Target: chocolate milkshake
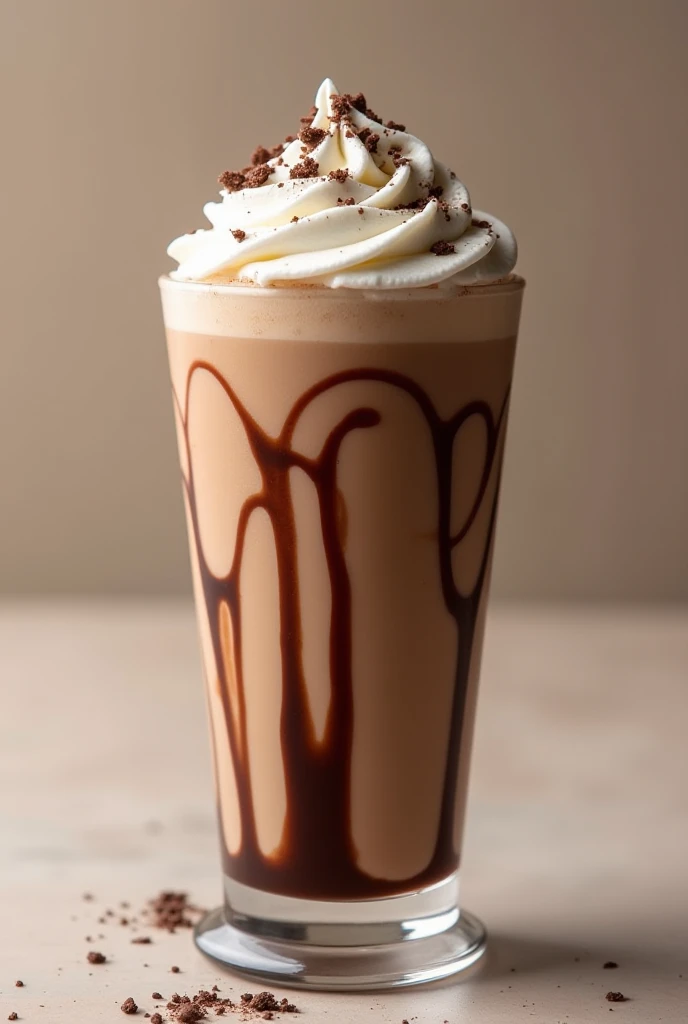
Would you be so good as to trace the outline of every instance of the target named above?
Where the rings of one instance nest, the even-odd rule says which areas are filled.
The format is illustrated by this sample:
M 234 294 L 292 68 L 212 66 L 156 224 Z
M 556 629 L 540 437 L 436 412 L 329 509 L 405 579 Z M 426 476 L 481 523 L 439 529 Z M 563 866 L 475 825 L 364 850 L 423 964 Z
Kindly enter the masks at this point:
M 513 235 L 495 218 L 472 211 L 466 188 L 399 124 L 379 121 L 361 96 L 342 95 L 326 80 L 296 139 L 269 150 L 259 146 L 249 167 L 222 175 L 223 202 L 205 207 L 213 229 L 184 236 L 169 247 L 180 268 L 161 281 L 203 663 L 206 677 L 226 885 L 226 906 L 199 930 L 200 948 L 233 965 L 272 978 L 285 975 L 284 958 L 300 965 L 286 971 L 291 982 L 336 988 L 407 983 L 456 971 L 479 956 L 485 939 L 475 921 L 457 911 L 457 873 L 503 449 L 523 282 L 510 273 L 516 256 Z M 341 950 L 373 946 L 393 960 L 354 970 L 341 959 Z M 421 920 L 411 961 L 393 963 L 394 944 L 408 939 L 411 919 Z

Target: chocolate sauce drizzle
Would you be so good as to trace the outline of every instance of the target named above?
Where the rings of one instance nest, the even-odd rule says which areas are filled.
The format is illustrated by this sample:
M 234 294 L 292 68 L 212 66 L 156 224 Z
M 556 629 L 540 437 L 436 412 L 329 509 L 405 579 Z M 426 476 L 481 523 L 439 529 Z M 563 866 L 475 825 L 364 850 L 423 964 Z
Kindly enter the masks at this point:
M 241 848 L 232 855 L 223 843 L 225 870 L 230 877 L 250 886 L 284 895 L 321 899 L 353 900 L 393 895 L 436 883 L 456 870 L 458 862 L 453 836 L 458 768 L 465 703 L 478 610 L 487 573 L 499 492 L 498 481 L 490 507 L 487 535 L 475 586 L 470 594 L 461 594 L 453 581 L 452 550 L 467 536 L 483 504 L 496 461 L 509 396 L 507 391 L 496 419 L 485 400 L 472 400 L 447 420 L 441 419 L 427 393 L 411 378 L 390 370 L 359 368 L 332 375 L 307 390 L 293 406 L 278 437 L 270 437 L 245 409 L 232 387 L 210 363 L 196 360 L 188 371 L 184 409 L 177 399 L 188 457 L 189 479 L 184 481 L 190 508 L 191 532 L 200 568 L 205 609 L 210 627 L 238 792 L 242 831 Z M 430 430 L 435 457 L 438 494 L 438 558 L 443 599 L 457 626 L 457 652 L 451 724 L 439 826 L 433 857 L 425 870 L 411 879 L 390 881 L 371 877 L 359 869 L 350 826 L 350 783 L 353 722 L 351 622 L 351 588 L 346 564 L 337 480 L 337 461 L 342 443 L 350 431 L 372 429 L 382 420 L 375 408 L 355 408 L 331 431 L 318 458 L 310 459 L 292 449 L 293 435 L 301 414 L 316 397 L 352 380 L 386 383 L 407 393 L 416 403 Z M 239 580 L 246 533 L 251 514 L 261 507 L 270 517 L 275 537 L 281 621 L 282 686 L 281 745 L 286 784 L 287 813 L 279 849 L 266 859 L 259 847 L 251 797 L 250 764 L 236 728 L 246 736 L 246 707 L 242 674 L 241 610 Z M 201 371 L 215 377 L 240 418 L 262 479 L 262 489 L 245 502 L 239 515 L 234 560 L 228 575 L 220 579 L 209 570 L 201 541 L 188 430 L 189 393 L 192 377 Z M 296 547 L 296 525 L 288 473 L 296 467 L 306 473 L 316 489 L 332 597 L 330 629 L 331 698 L 323 740 L 315 741 L 302 659 L 302 633 Z M 487 440 L 480 482 L 473 504 L 459 530 L 452 535 L 450 525 L 453 443 L 462 426 L 473 416 L 483 421 Z M 231 618 L 238 708 L 233 716 L 222 641 L 221 608 L 224 603 Z

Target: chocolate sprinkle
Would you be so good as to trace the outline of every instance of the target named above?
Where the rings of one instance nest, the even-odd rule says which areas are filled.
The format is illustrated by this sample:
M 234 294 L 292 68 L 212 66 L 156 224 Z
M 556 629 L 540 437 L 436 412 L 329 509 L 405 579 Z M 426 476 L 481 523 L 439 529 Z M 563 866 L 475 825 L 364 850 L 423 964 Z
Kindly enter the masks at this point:
M 438 241 L 432 245 L 430 251 L 438 256 L 450 255 L 455 253 L 455 246 L 447 241 Z

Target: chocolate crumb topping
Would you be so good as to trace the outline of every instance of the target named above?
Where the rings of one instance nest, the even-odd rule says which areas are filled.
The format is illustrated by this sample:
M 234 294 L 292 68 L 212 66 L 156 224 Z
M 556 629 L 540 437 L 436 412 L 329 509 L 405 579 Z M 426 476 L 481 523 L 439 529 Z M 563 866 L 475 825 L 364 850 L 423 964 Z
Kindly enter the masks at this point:
M 311 125 L 314 118 L 317 113 L 317 107 L 313 105 L 307 115 L 300 118 L 300 123 L 303 129 Z
M 299 134 L 299 139 L 306 144 L 309 150 L 313 149 L 323 141 L 323 139 L 327 137 L 328 133 L 323 129 L 311 127 L 304 127 Z
M 623 993 L 619 992 L 610 991 L 605 996 L 606 1000 L 610 1002 L 621 1002 L 628 1001 L 628 997 L 626 997 Z
M 364 143 L 367 150 L 371 153 L 377 153 L 377 147 L 380 137 L 378 133 L 370 133 Z
M 478 220 L 472 219 L 472 226 L 479 227 L 491 231 L 492 227 L 491 223 L 486 220 Z
M 350 206 L 355 204 L 355 199 L 352 197 L 345 198 L 339 197 L 337 199 L 337 204 L 341 206 L 341 205 L 345 205 Z
M 279 188 L 283 188 L 284 186 L 284 182 L 279 182 L 277 186 Z
M 241 172 L 225 171 L 218 178 L 218 182 L 229 192 L 238 191 L 244 187 L 245 177 Z
M 299 217 L 295 215 L 295 216 L 292 217 L 290 223 L 295 223 L 299 221 Z
M 90 964 L 94 964 L 98 965 L 102 964 L 106 962 L 106 956 L 100 952 L 90 951 L 87 956 L 87 960 Z
M 367 139 L 371 134 L 371 129 L 367 127 L 364 127 L 357 132 L 357 135 L 360 141 L 365 144 Z
M 230 231 L 237 242 L 243 241 L 246 237 L 246 232 L 241 229 L 235 229 Z
M 461 205 L 461 209 L 463 209 L 465 211 L 470 211 L 470 207 L 469 204 L 465 203 L 462 203 Z
M 129 996 L 121 1005 L 121 1011 L 125 1014 L 132 1015 L 138 1013 L 138 1007 L 133 998 Z
M 432 245 L 430 251 L 438 256 L 450 255 L 455 253 L 455 246 L 447 241 L 438 241 Z
M 346 169 L 340 168 L 335 170 L 331 170 L 328 174 L 328 180 L 335 180 L 341 183 L 344 183 L 350 175 L 349 171 Z
M 269 164 L 262 163 L 247 171 L 245 175 L 245 182 L 244 187 L 251 188 L 259 187 L 265 183 L 274 170 Z
M 388 128 L 399 131 L 404 132 L 406 131 L 406 125 L 394 122 L 393 120 L 389 120 L 385 122 L 385 126 Z
M 266 163 L 274 156 L 282 152 L 282 147 L 280 143 L 278 153 L 273 153 L 261 145 L 257 146 L 251 156 L 251 166 L 257 166 Z
M 429 197 L 432 198 L 440 199 L 443 194 L 444 190 L 441 185 L 436 185 L 429 187 L 428 192 Z
M 347 129 L 345 133 L 345 137 L 348 138 L 354 138 L 355 134 L 351 129 Z
M 332 113 L 330 116 L 330 120 L 336 122 L 340 122 L 348 113 L 350 109 L 350 104 L 347 97 L 343 95 L 334 94 L 330 97 Z
M 364 213 L 364 209 L 361 207 L 359 207 L 357 212 L 358 212 L 359 215 L 363 215 Z
M 319 170 L 319 164 L 311 157 L 306 157 L 304 160 L 294 165 L 290 170 L 290 179 L 317 177 Z
M 617 962 L 612 961 L 608 961 L 603 964 L 603 969 L 615 969 L 619 966 Z

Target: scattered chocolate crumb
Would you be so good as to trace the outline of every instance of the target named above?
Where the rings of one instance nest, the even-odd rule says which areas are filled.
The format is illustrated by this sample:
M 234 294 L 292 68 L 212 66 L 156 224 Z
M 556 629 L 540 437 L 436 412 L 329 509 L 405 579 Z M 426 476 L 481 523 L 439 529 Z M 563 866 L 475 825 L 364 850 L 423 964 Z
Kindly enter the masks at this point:
M 180 973 L 180 969 L 178 966 L 174 965 L 170 968 L 171 973 Z
M 8 1016 L 7 1020 L 11 1021 L 15 1021 L 19 1019 L 18 1014 L 14 1011 L 12 1011 Z
M 190 1002 L 181 1008 L 176 1015 L 176 1020 L 184 1024 L 195 1024 L 207 1017 L 207 1011 L 203 1008 Z
M 619 992 L 610 991 L 605 996 L 606 1000 L 610 1002 L 621 1002 L 628 1001 L 628 997 L 626 997 L 623 993 Z
M 350 206 L 355 204 L 355 199 L 352 197 L 345 198 L 339 197 L 337 199 L 337 204 L 341 206 L 344 205 Z
M 94 896 L 93 894 L 89 892 L 85 892 L 82 896 L 82 900 L 89 902 L 94 900 Z
M 295 216 L 292 217 L 290 223 L 294 223 L 298 222 L 299 218 L 299 217 L 295 215 Z
M 444 190 L 441 185 L 435 185 L 428 188 L 428 194 L 430 198 L 440 199 L 442 195 Z
M 129 909 L 131 904 L 127 901 L 121 901 L 119 905 L 121 909 Z
M 230 231 L 235 239 L 239 242 L 243 241 L 246 236 L 246 232 L 241 229 L 235 229 Z
M 363 127 L 356 133 L 359 140 L 364 144 L 365 144 L 367 140 L 371 133 L 371 129 L 367 127 Z
M 284 186 L 284 182 L 279 182 L 277 186 L 279 188 L 283 188 Z
M 288 144 L 295 141 L 297 137 L 298 136 L 292 135 L 287 135 L 285 138 L 285 142 Z
M 472 219 L 472 225 L 478 227 L 489 230 L 491 230 L 492 226 L 490 222 L 486 220 L 478 220 Z M 580 962 L 580 958 L 573 958 L 576 962 Z
M 369 153 L 377 153 L 377 145 L 381 136 L 377 133 L 372 133 L 367 136 L 364 144 Z
M 615 969 L 619 966 L 617 962 L 612 961 L 608 961 L 603 964 L 603 968 L 606 969 Z
M 404 132 L 406 131 L 406 126 L 403 124 L 397 123 L 392 120 L 389 120 L 384 123 L 387 128 Z
M 332 113 L 330 116 L 330 120 L 336 122 L 340 122 L 348 113 L 350 109 L 350 104 L 347 96 L 343 95 L 334 94 L 330 97 Z
M 317 107 L 313 105 L 310 109 L 307 115 L 300 118 L 300 122 L 303 127 L 307 127 L 311 125 L 314 118 L 317 113 Z
M 455 246 L 447 241 L 438 241 L 431 246 L 431 252 L 438 256 L 450 255 L 455 253 Z
M 214 992 L 216 993 L 220 991 L 219 987 L 217 985 L 213 985 L 212 988 L 212 992 Z
M 303 127 L 299 134 L 299 139 L 306 144 L 307 148 L 310 150 L 314 149 L 329 133 L 323 129 L 311 127 Z
M 251 159 L 250 161 L 252 166 L 256 166 L 264 164 L 275 155 L 280 155 L 278 154 L 274 154 L 263 146 L 261 145 L 256 147 L 251 155 Z M 280 153 L 282 148 L 280 144 L 279 149 Z
M 164 997 L 157 991 L 152 993 L 151 997 L 153 1000 L 157 1000 L 161 1001 Z
M 197 915 L 203 912 L 188 901 L 188 893 L 175 891 L 162 891 L 159 895 L 149 901 L 149 908 L 153 918 L 152 924 L 156 927 L 172 932 L 178 927 L 184 927 L 189 928 L 193 927 L 194 921 L 191 915 Z
M 345 137 L 348 138 L 353 138 L 355 137 L 355 133 L 349 128 L 345 131 Z
M 156 1012 L 151 1017 L 151 1024 L 162 1024 L 163 1020 L 162 1015 Z
M 105 912 L 105 916 L 108 917 L 113 917 L 115 916 L 114 911 L 110 909 L 106 909 Z
M 244 187 L 249 188 L 253 188 L 261 186 L 266 182 L 269 176 L 273 173 L 274 168 L 264 163 L 256 166 L 249 170 L 245 174 L 245 180 Z
M 126 926 L 130 923 L 129 922 L 128 918 L 125 917 L 121 917 L 119 922 L 121 926 Z
M 132 939 L 131 942 L 133 944 L 152 944 L 152 939 L 147 936 L 140 936 Z
M 305 157 L 304 160 L 294 165 L 290 170 L 290 179 L 317 177 L 319 170 L 319 164 L 311 157 Z
M 462 203 L 461 205 L 461 209 L 463 209 L 465 211 L 470 211 L 470 207 L 469 204 L 465 203 Z
M 105 963 L 107 959 L 105 955 L 99 952 L 94 951 L 90 951 L 87 956 L 87 961 L 92 964 L 101 964 Z
M 24 982 L 21 980 L 16 980 L 15 983 L 15 987 L 20 987 L 18 988 L 24 987 Z
M 121 1005 L 121 1011 L 125 1014 L 132 1015 L 138 1013 L 138 1007 L 133 998 L 129 996 Z
M 245 177 L 241 172 L 225 171 L 218 177 L 218 181 L 228 192 L 232 192 L 240 190 L 244 187 Z
M 343 183 L 347 180 L 350 175 L 348 169 L 340 168 L 335 170 L 331 170 L 328 174 L 328 180 L 335 180 L 341 183 Z

